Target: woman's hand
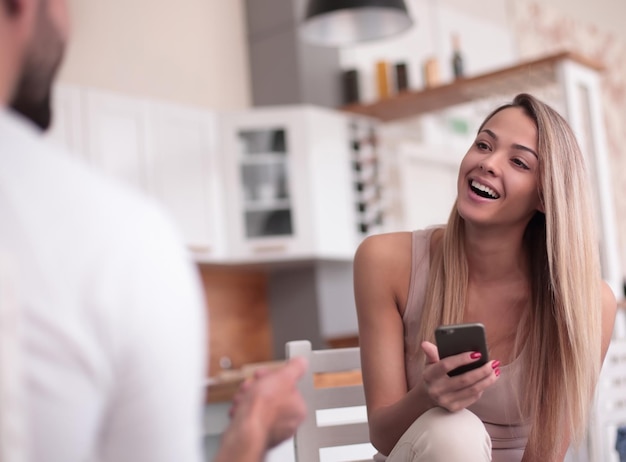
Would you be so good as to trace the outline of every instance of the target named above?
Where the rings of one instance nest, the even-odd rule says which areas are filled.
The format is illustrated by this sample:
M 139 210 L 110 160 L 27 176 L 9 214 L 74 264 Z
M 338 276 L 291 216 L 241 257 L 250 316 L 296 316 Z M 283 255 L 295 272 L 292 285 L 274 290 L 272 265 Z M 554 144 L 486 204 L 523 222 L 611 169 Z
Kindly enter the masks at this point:
M 440 361 L 437 348 L 433 343 L 424 341 L 421 345 L 427 359 L 427 363 L 424 368 L 423 377 L 425 390 L 434 404 L 453 412 L 466 408 L 478 400 L 486 388 L 492 385 L 500 376 L 499 361 L 490 361 L 478 368 L 453 377 L 448 376 L 448 372 L 460 366 L 469 364 L 480 359 L 479 352 L 469 352 L 447 357 Z

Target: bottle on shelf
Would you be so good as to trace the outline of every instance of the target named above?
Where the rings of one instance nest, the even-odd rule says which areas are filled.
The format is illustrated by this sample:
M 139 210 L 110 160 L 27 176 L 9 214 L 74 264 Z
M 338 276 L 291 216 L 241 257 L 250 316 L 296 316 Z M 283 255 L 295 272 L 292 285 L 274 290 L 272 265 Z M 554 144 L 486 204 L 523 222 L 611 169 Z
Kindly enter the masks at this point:
M 342 78 L 343 96 L 344 104 L 357 104 L 360 102 L 359 81 L 359 75 L 357 69 L 350 69 L 343 71 Z
M 381 60 L 376 63 L 377 96 L 380 99 L 386 99 L 391 95 L 389 77 L 389 66 L 387 61 Z
M 439 64 L 436 57 L 429 57 L 424 63 L 423 69 L 424 77 L 424 88 L 431 88 L 436 86 L 440 84 Z
M 456 33 L 452 35 L 452 47 L 453 51 L 452 58 L 452 67 L 454 78 L 456 79 L 464 77 L 464 73 L 463 58 L 461 51 L 460 42 L 460 36 Z
M 407 64 L 404 62 L 400 62 L 395 64 L 396 84 L 396 89 L 398 93 L 405 91 L 409 89 L 409 85 Z

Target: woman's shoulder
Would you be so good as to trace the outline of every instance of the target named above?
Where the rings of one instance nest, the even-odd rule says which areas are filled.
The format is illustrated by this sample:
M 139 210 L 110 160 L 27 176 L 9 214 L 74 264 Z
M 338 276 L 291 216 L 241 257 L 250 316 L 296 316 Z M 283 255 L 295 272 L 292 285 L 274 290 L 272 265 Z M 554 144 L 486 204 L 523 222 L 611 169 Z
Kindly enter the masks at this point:
M 355 261 L 363 260 L 390 261 L 397 261 L 397 259 L 410 254 L 412 243 L 412 232 L 403 231 L 401 232 L 394 232 L 371 235 L 364 239 L 360 244 L 357 249 L 355 257 Z
M 410 270 L 414 252 L 422 253 L 422 249 L 429 249 L 431 245 L 431 235 L 437 234 L 437 228 L 434 227 L 421 230 L 384 233 L 369 236 L 362 241 L 357 249 L 354 261 L 355 267 L 370 266 L 374 266 L 385 271 L 397 270 L 404 271 L 408 268 Z

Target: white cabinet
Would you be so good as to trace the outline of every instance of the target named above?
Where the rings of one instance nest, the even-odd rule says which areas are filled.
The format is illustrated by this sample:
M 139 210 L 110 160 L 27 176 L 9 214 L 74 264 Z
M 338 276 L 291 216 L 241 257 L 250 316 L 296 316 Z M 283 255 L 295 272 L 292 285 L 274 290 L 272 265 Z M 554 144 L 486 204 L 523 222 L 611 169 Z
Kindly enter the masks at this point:
M 84 92 L 84 99 L 85 123 L 83 130 L 86 142 L 87 157 L 92 164 L 103 171 L 149 193 L 149 160 L 147 132 L 149 121 L 148 103 L 142 100 L 125 97 L 111 93 L 90 90 Z
M 351 259 L 360 238 L 356 213 L 350 142 L 350 117 L 336 111 L 310 106 L 284 106 L 253 109 L 223 114 L 221 128 L 223 158 L 226 177 L 226 187 L 229 199 L 228 216 L 230 229 L 229 254 L 234 261 L 263 261 L 318 258 L 323 259 Z
M 151 184 L 153 193 L 168 209 L 181 229 L 187 244 L 198 261 L 210 261 L 225 258 L 226 245 L 221 194 L 223 190 L 222 177 L 216 155 L 216 131 L 217 117 L 215 113 L 204 110 L 163 103 L 152 103 L 150 106 L 148 146 L 150 157 Z
M 250 109 L 224 113 L 123 95 L 91 88 L 58 85 L 54 95 L 55 122 L 48 136 L 51 142 L 63 145 L 95 167 L 154 197 L 168 210 L 198 262 L 230 264 L 322 259 L 350 261 L 361 238 L 380 229 L 382 213 L 377 172 L 375 121 L 367 117 L 350 115 L 334 110 L 305 105 Z
M 51 142 L 62 145 L 97 168 L 141 190 L 158 200 L 169 213 L 180 230 L 184 240 L 198 261 L 211 261 L 226 258 L 220 193 L 222 188 L 216 157 L 217 136 L 216 131 L 217 117 L 215 112 L 191 107 L 142 99 L 94 89 L 60 85 L 54 89 L 54 122 L 48 135 Z

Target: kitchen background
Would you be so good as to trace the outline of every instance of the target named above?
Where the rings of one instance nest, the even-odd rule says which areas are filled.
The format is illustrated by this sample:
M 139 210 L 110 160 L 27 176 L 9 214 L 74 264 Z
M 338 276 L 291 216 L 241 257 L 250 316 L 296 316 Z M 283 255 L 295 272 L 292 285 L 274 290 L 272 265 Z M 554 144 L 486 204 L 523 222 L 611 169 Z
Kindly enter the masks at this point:
M 360 239 L 367 233 L 417 227 L 446 220 L 454 190 L 444 188 L 422 199 L 418 182 L 427 181 L 424 166 L 436 163 L 443 173 L 436 180 L 446 181 L 455 175 L 455 165 L 467 148 L 477 123 L 499 100 L 486 99 L 446 110 L 386 123 L 309 106 L 339 107 L 342 103 L 340 72 L 350 69 L 358 70 L 360 101 L 368 103 L 377 101 L 376 62 L 383 60 L 392 65 L 401 61 L 407 65 L 410 91 L 424 88 L 422 65 L 430 58 L 437 58 L 441 84 L 452 81 L 452 35 L 458 34 L 466 77 L 470 77 L 568 49 L 605 66 L 601 76 L 603 122 L 607 139 L 611 194 L 615 223 L 615 255 L 623 279 L 626 268 L 626 91 L 626 3 L 620 0 L 475 0 L 406 0 L 415 24 L 408 32 L 391 39 L 333 50 L 295 44 L 296 28 L 304 3 L 300 0 L 110 0 L 106 2 L 70 0 L 74 32 L 61 73 L 55 101 L 59 115 L 50 138 L 69 147 L 89 162 L 118 174 L 164 201 L 184 229 L 204 285 L 211 319 L 209 376 L 217 377 L 247 364 L 280 359 L 287 339 L 310 338 L 316 347 L 357 343 L 351 280 L 351 255 Z M 261 248 L 248 242 L 250 229 L 237 238 L 231 227 L 245 227 L 239 205 L 250 193 L 240 187 L 237 149 L 254 153 L 254 135 L 238 137 L 233 134 L 270 126 L 275 140 L 287 126 L 290 146 L 276 149 L 269 162 L 282 162 L 286 150 L 297 160 L 285 170 L 291 176 L 292 220 L 309 231 L 296 243 L 272 239 Z M 362 165 L 375 165 L 377 210 L 384 212 L 384 220 L 359 215 L 359 201 L 354 202 L 353 168 L 362 155 Z M 189 183 L 190 173 L 171 157 L 180 149 L 188 166 L 202 166 L 203 176 Z M 259 112 L 250 108 L 274 105 L 280 107 Z M 555 97 L 555 88 L 547 88 L 546 98 Z
M 457 35 L 467 78 L 567 50 L 603 64 L 601 78 L 602 115 L 608 150 L 607 203 L 615 224 L 609 236 L 618 278 L 612 285 L 620 298 L 626 269 L 626 95 L 626 4 L 620 0 L 475 0 L 406 0 L 415 26 L 399 37 L 338 49 L 314 47 L 297 42 L 297 25 L 305 0 L 180 0 L 175 3 L 163 0 L 69 0 L 74 31 L 55 94 L 57 118 L 50 139 L 68 147 L 81 158 L 120 177 L 160 199 L 180 224 L 203 281 L 211 321 L 208 375 L 220 379 L 248 364 L 282 359 L 286 340 L 309 338 L 315 347 L 349 345 L 358 342 L 352 290 L 351 257 L 358 243 L 366 234 L 425 226 L 446 220 L 454 194 L 455 167 L 467 148 L 478 123 L 502 99 L 490 98 L 386 123 L 333 109 L 342 105 L 341 74 L 348 70 L 357 70 L 361 103 L 378 101 L 376 63 L 405 63 L 410 91 L 425 88 L 423 65 L 434 57 L 439 65 L 439 84 L 453 81 L 453 36 Z M 274 238 L 254 240 L 263 231 L 258 216 L 270 201 L 275 213 Z M 559 94 L 552 85 L 539 95 L 558 104 Z M 213 400 L 228 399 L 228 392 L 215 387 Z M 261 177 L 270 175 L 272 185 L 258 188 Z

